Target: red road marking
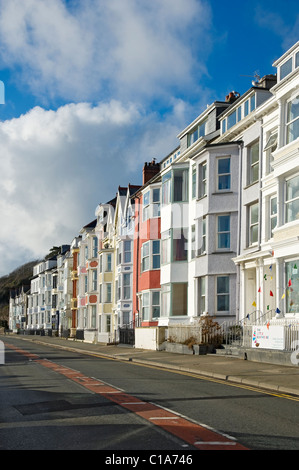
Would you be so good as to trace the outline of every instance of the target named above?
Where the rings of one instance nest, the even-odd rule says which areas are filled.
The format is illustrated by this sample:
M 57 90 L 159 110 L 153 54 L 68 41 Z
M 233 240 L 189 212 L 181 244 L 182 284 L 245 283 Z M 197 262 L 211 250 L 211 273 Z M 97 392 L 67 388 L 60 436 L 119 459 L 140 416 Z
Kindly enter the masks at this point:
M 191 446 L 200 450 L 249 450 L 233 439 L 221 434 L 202 425 L 194 423 L 183 417 L 149 402 L 145 402 L 114 387 L 92 378 L 66 367 L 58 365 L 51 361 L 39 358 L 39 356 L 27 352 L 10 344 L 5 343 L 6 346 L 44 366 L 67 377 L 77 383 L 95 393 L 100 394 L 109 400 L 125 408 L 157 426 L 162 428 L 173 435 L 190 444 Z

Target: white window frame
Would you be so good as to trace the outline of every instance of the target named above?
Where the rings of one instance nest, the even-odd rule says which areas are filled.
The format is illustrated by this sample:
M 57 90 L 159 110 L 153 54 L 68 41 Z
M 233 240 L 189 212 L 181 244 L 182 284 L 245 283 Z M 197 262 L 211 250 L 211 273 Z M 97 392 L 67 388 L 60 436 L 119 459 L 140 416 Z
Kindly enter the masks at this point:
M 149 240 L 143 243 L 141 247 L 141 273 L 151 270 L 159 270 L 161 265 L 161 242 L 160 238 L 155 240 Z M 156 259 L 159 258 L 158 266 L 157 267 L 153 266 L 155 265 L 154 259 Z M 154 245 L 157 246 L 157 243 L 159 246 L 159 252 L 156 252 Z M 145 269 L 144 266 L 144 260 L 148 260 L 147 266 Z
M 216 309 L 217 313 L 225 313 L 229 312 L 230 306 L 230 276 L 228 275 L 218 275 L 220 276 L 216 276 L 216 290 L 215 288 L 216 296 Z M 228 292 L 219 292 L 218 289 L 218 281 L 220 278 L 224 278 L 228 279 Z M 218 303 L 220 297 L 224 297 L 228 298 L 228 309 L 218 309 L 219 304 Z
M 219 192 L 226 192 L 231 191 L 231 156 L 224 156 L 220 157 L 217 157 L 216 160 L 216 168 L 217 178 L 216 176 L 217 186 L 216 191 Z M 219 162 L 222 160 L 229 160 L 229 172 L 219 173 Z M 220 186 L 220 178 L 224 178 L 222 177 L 228 177 L 229 184 L 228 187 L 222 188 Z
M 270 239 L 273 238 L 273 231 L 277 226 L 277 216 L 278 218 L 277 209 L 277 195 L 271 195 L 269 199 L 269 237 Z M 276 210 L 277 211 L 273 212 L 273 201 L 276 200 Z M 273 221 L 276 221 L 275 225 L 273 227 Z
M 248 246 L 253 246 L 258 244 L 259 236 L 259 232 L 258 234 L 259 228 L 259 204 L 258 202 L 254 202 L 248 206 Z M 252 210 L 254 206 L 257 206 L 258 212 L 258 220 L 253 222 L 252 219 Z M 252 233 L 252 229 L 256 226 L 257 226 L 257 240 L 255 241 L 253 241 Z
M 286 127 L 285 125 L 286 133 L 286 144 L 288 144 L 298 139 L 299 135 L 299 131 L 298 130 L 298 135 L 291 139 L 289 137 L 289 133 L 288 131 L 290 127 L 291 126 L 296 123 L 299 128 L 299 114 L 293 118 L 289 120 L 288 113 L 289 115 L 289 106 L 295 102 L 295 100 L 298 101 L 297 107 L 298 106 L 299 108 L 299 94 L 296 94 L 298 95 L 292 97 L 291 99 L 286 102 Z
M 259 181 L 259 177 L 260 159 L 260 148 L 259 141 L 256 141 L 251 144 L 248 148 L 248 185 L 253 184 Z M 254 153 L 253 150 L 257 147 L 258 156 L 257 160 L 253 161 L 253 157 Z M 256 167 L 257 169 L 257 176 L 255 180 L 254 178 L 254 174 L 256 171 Z
M 217 251 L 230 251 L 231 247 L 231 215 L 229 214 L 219 214 L 217 217 L 217 234 L 216 239 L 217 247 Z M 224 217 L 227 217 L 229 222 L 229 230 L 220 230 L 220 226 L 219 228 L 220 223 L 220 219 Z M 228 235 L 229 246 L 220 246 L 220 239 L 221 235 Z
M 292 199 L 287 199 L 287 186 L 290 181 L 296 179 L 298 179 L 298 184 L 299 182 L 299 174 L 297 174 L 285 180 L 285 223 L 289 223 L 291 222 L 298 221 L 299 219 L 299 211 L 297 214 L 298 217 L 295 218 L 290 220 L 287 220 L 288 212 L 288 205 L 298 202 L 299 203 L 299 186 L 297 192 L 298 192 L 298 196 L 294 197 L 290 198 Z

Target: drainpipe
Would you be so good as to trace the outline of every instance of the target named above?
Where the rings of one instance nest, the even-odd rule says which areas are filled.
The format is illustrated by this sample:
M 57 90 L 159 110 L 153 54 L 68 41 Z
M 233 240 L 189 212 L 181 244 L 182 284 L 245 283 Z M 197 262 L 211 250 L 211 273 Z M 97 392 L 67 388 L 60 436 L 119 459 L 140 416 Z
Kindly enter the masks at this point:
M 243 142 L 239 146 L 239 152 L 240 156 L 239 161 L 239 179 L 238 202 L 238 230 L 237 251 L 237 256 L 239 256 L 241 252 L 241 237 L 242 215 L 242 177 L 243 155 Z M 240 279 L 240 262 L 236 266 L 237 271 L 236 294 L 236 320 L 240 321 L 239 320 L 240 312 L 240 290 L 241 286 Z

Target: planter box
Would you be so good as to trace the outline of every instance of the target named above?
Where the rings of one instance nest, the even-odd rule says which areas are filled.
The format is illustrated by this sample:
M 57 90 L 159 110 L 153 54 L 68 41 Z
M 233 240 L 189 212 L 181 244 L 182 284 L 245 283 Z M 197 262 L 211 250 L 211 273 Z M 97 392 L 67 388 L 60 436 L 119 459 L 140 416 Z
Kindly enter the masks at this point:
M 190 354 L 193 355 L 194 353 L 192 349 L 191 349 L 186 345 L 178 343 L 174 343 L 166 342 L 166 346 L 165 350 L 168 352 L 181 354 L 190 355 Z

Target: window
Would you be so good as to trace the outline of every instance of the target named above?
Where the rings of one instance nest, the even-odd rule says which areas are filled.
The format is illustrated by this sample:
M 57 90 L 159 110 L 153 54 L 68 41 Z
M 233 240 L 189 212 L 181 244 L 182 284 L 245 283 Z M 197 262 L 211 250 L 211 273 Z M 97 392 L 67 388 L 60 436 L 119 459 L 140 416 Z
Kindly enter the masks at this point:
M 161 316 L 166 317 L 170 316 L 171 310 L 171 288 L 170 284 L 166 284 L 161 286 L 161 301 L 162 307 Z
M 143 221 L 145 221 L 149 219 L 150 215 L 149 213 L 150 209 L 150 191 L 147 191 L 147 192 L 143 194 Z
M 149 270 L 160 269 L 160 240 L 152 240 L 147 242 L 146 242 L 142 245 L 141 250 L 141 271 L 143 272 Z
M 299 311 L 299 278 L 298 273 L 299 259 L 296 260 L 287 262 L 286 261 L 285 266 L 286 284 L 288 285 L 291 280 L 291 286 L 286 289 L 286 313 L 295 313 Z
M 131 241 L 124 241 L 124 262 L 126 263 L 130 263 L 131 261 Z
M 162 233 L 161 235 L 162 253 L 161 252 L 162 258 L 162 264 L 165 264 L 170 263 L 171 259 L 171 230 L 167 230 L 167 231 Z
M 152 246 L 152 269 L 160 269 L 160 240 L 154 240 L 151 242 Z
M 148 292 L 146 292 L 142 294 L 142 319 L 145 320 L 149 320 L 150 310 L 150 293 Z
M 249 100 L 246 100 L 244 104 L 244 117 L 246 117 L 249 113 Z
M 111 303 L 112 299 L 112 294 L 111 283 L 107 283 L 106 286 L 106 300 L 105 298 L 106 303 Z
M 206 125 L 206 121 L 204 121 L 204 122 L 197 126 L 192 132 L 188 134 L 187 141 L 187 146 L 189 147 L 201 137 L 205 135 Z
M 173 170 L 173 202 L 187 202 L 188 200 L 188 169 L 177 169 Z
M 286 211 L 285 220 L 286 223 L 292 221 L 299 220 L 299 175 L 286 181 L 286 196 L 285 207 Z
M 256 105 L 255 94 L 251 96 L 250 99 L 250 111 L 252 112 L 255 108 Z
M 255 182 L 259 180 L 259 142 L 255 142 L 248 150 L 249 152 L 249 179 L 248 184 L 254 183 Z
M 217 170 L 218 168 L 217 177 L 218 184 L 217 186 L 218 190 L 228 190 L 231 188 L 231 184 L 230 163 L 230 157 L 226 158 L 219 158 L 217 162 Z
M 258 203 L 256 203 L 249 206 L 249 245 L 251 245 L 258 242 L 258 223 L 259 217 L 258 210 L 259 212 L 259 207 Z
M 206 251 L 206 217 L 203 217 L 201 222 L 199 226 L 201 229 L 201 241 L 202 239 L 201 247 L 199 247 L 199 251 L 198 253 L 199 255 L 205 253 Z
M 196 255 L 196 228 L 195 224 L 191 226 L 191 259 L 194 259 Z
M 150 269 L 150 242 L 147 242 L 143 244 L 141 248 L 141 271 L 143 272 Z
M 142 319 L 146 321 L 149 321 L 156 318 L 160 317 L 160 292 L 158 291 L 150 291 L 146 292 L 143 292 L 142 297 Z
M 230 249 L 230 215 L 220 215 L 222 216 L 218 216 L 218 223 L 217 244 L 217 248 L 220 250 L 225 250 Z
M 85 276 L 84 277 L 84 291 L 85 293 L 88 292 L 88 279 L 87 275 Z
M 287 104 L 287 121 L 286 125 L 287 135 L 287 143 L 291 142 L 299 137 L 299 95 Z
M 270 198 L 270 238 L 274 237 L 273 236 L 273 229 L 276 227 L 277 223 L 277 198 L 278 197 L 274 196 Z
M 127 273 L 125 274 L 123 274 L 123 289 L 124 299 L 127 300 L 131 298 L 131 274 Z
M 187 315 L 187 300 L 188 284 L 186 283 L 176 283 L 172 284 L 172 304 L 171 315 L 174 316 L 183 316 Z
M 97 270 L 92 270 L 92 290 L 97 290 Z
M 199 186 L 199 197 L 202 197 L 206 195 L 207 193 L 207 163 L 205 162 L 201 164 L 200 164 L 198 168 Z
M 92 245 L 93 257 L 95 258 L 97 257 L 98 249 L 98 239 L 97 237 L 93 237 L 92 241 L 93 247 Z
M 237 121 L 239 122 L 242 118 L 242 108 L 240 105 L 237 109 Z
M 173 261 L 185 261 L 187 260 L 188 252 L 188 244 L 187 229 L 173 229 Z
M 96 328 L 96 305 L 94 305 L 90 308 L 92 309 L 91 314 L 91 328 Z
M 281 80 L 286 77 L 290 72 L 291 74 L 292 68 L 292 57 L 285 62 L 285 63 L 280 66 L 280 80 Z
M 276 149 L 277 147 L 277 138 L 278 136 L 277 131 L 271 133 L 268 139 L 264 148 L 264 151 L 266 151 L 266 172 L 269 173 L 273 170 L 272 166 L 273 158 L 273 153 Z
M 201 277 L 199 278 L 198 279 L 198 303 L 199 301 L 198 307 L 198 311 L 199 315 L 203 314 L 206 310 L 206 279 L 205 277 Z
M 162 177 L 162 200 L 163 204 L 170 204 L 171 202 L 171 172 L 168 173 Z
M 230 114 L 227 118 L 227 129 L 231 128 L 232 126 L 236 124 L 237 120 L 237 115 L 235 110 L 234 112 Z
M 195 198 L 196 196 L 196 166 L 195 164 L 192 168 L 192 198 Z
M 160 217 L 160 188 L 154 188 L 152 191 L 152 217 Z
M 106 318 L 106 332 L 110 333 L 111 329 L 111 315 L 107 315 L 105 316 Z
M 153 291 L 152 294 L 152 318 L 156 318 L 160 317 L 160 292 L 158 291 Z
M 112 254 L 110 253 L 108 253 L 106 259 L 107 264 L 106 265 L 106 272 L 111 272 L 112 270 Z
M 216 301 L 217 308 L 217 312 L 225 312 L 229 311 L 229 276 L 218 276 L 217 279 L 217 286 L 216 291 L 217 303 Z

